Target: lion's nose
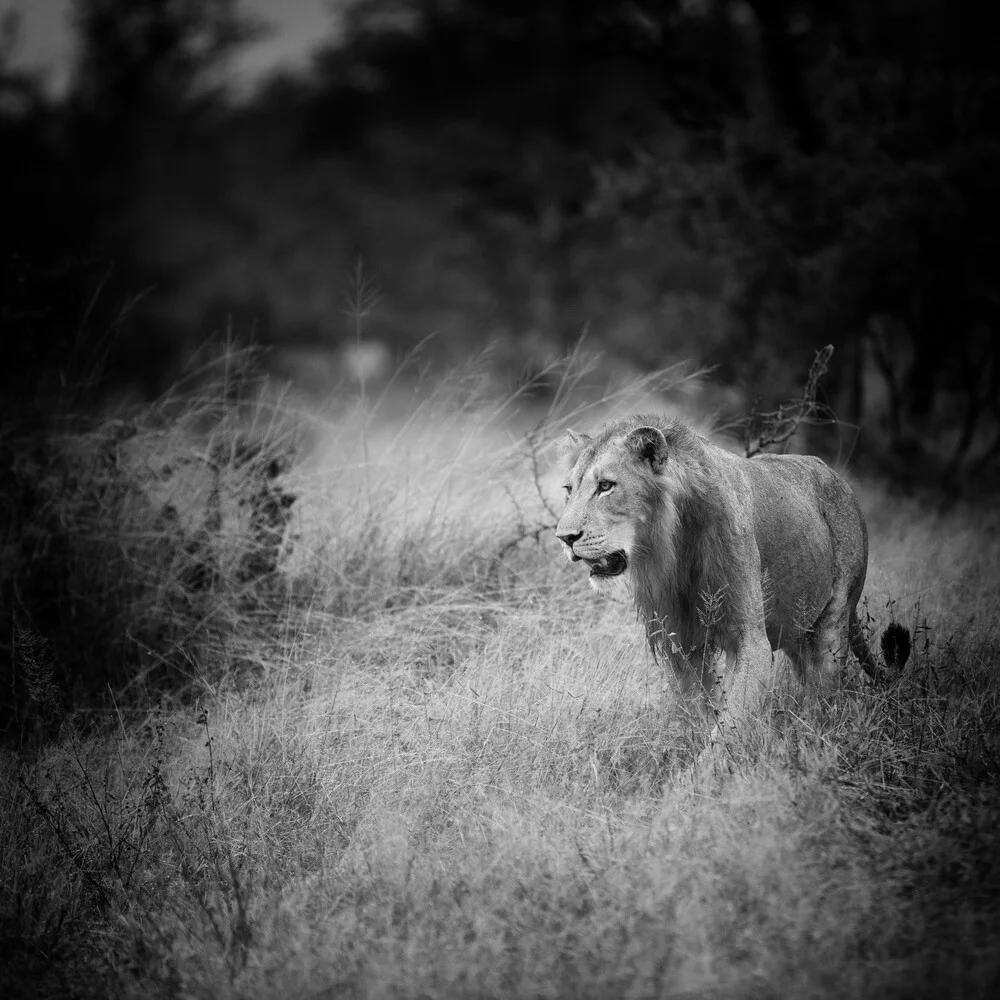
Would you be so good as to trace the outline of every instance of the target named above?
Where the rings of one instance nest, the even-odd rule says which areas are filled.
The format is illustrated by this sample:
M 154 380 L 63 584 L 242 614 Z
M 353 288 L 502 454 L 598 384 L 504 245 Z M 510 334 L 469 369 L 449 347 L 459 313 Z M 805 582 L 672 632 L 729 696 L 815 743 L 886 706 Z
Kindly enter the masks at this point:
M 583 531 L 575 533 L 558 535 L 557 537 L 566 545 L 571 549 L 574 543 L 582 537 Z

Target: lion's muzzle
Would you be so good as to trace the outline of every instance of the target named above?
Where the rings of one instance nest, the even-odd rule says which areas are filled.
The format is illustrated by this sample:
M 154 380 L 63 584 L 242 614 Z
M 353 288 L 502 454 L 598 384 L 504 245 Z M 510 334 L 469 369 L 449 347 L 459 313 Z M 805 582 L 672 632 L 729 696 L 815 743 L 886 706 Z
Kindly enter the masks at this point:
M 567 553 L 573 562 L 584 561 L 590 569 L 591 578 L 612 578 L 623 574 L 627 568 L 628 562 L 625 550 L 617 550 L 595 557 L 578 554 L 573 546 L 583 537 L 583 532 L 559 534 L 558 537 L 568 549 Z

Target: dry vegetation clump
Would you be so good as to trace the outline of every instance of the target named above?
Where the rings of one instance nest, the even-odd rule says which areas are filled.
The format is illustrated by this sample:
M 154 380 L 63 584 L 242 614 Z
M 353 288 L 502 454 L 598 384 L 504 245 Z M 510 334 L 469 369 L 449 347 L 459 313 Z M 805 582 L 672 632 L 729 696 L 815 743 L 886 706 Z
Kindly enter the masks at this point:
M 293 498 L 282 481 L 294 452 L 294 431 L 258 400 L 249 355 L 229 354 L 214 380 L 204 385 L 206 371 L 194 369 L 174 394 L 155 406 L 99 417 L 60 414 L 43 425 L 10 425 L 4 439 L 2 588 L 3 654 L 10 666 L 11 686 L 3 705 L 2 727 L 22 738 L 103 690 L 151 694 L 164 687 L 175 695 L 186 683 L 196 690 L 232 671 L 244 638 L 259 646 L 251 624 L 262 615 L 271 619 L 282 598 L 276 575 Z
M 867 600 L 875 633 L 894 617 L 915 631 L 914 658 L 900 677 L 875 688 L 853 670 L 829 691 L 800 690 L 782 670 L 722 776 L 699 776 L 686 765 L 698 741 L 627 607 L 599 602 L 547 536 L 553 491 L 545 445 L 567 421 L 594 422 L 560 394 L 547 412 L 526 397 L 497 404 L 465 374 L 409 401 L 403 391 L 292 426 L 271 407 L 203 392 L 198 409 L 162 407 L 133 417 L 128 438 L 115 438 L 103 423 L 59 445 L 85 471 L 44 493 L 45 525 L 79 564 L 120 589 L 57 581 L 66 619 L 40 615 L 23 582 L 53 563 L 44 544 L 20 548 L 3 596 L 23 664 L 48 662 L 57 699 L 31 741 L 28 712 L 41 712 L 24 675 L 1 771 L 0 938 L 5 995 L 252 997 L 671 996 L 989 996 L 997 981 L 1000 881 L 995 594 L 997 527 L 994 513 L 954 508 L 944 517 L 864 489 L 874 542 Z M 69 712 L 62 680 L 71 663 L 92 663 L 104 647 L 115 655 L 107 713 Z M 101 594 L 110 634 L 66 631 Z M 270 475 L 296 439 L 312 441 L 302 458 Z M 73 547 L 86 524 L 94 550 Z

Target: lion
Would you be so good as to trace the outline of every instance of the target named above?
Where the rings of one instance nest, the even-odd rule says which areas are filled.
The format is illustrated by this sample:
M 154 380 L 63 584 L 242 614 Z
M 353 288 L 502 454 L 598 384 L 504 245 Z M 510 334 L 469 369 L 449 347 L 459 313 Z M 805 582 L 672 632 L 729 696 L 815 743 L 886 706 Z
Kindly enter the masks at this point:
M 818 457 L 764 454 L 748 459 L 718 447 L 679 420 L 663 417 L 634 416 L 609 423 L 595 438 L 568 432 L 566 504 L 555 531 L 571 560 L 587 564 L 593 589 L 606 596 L 633 601 L 654 657 L 668 660 L 685 690 L 693 693 L 714 722 L 712 742 L 764 691 L 777 649 L 786 653 L 800 678 L 844 668 L 849 649 L 872 678 L 883 673 L 862 633 L 856 609 L 867 577 L 868 529 L 857 498 L 847 482 Z M 883 649 L 900 669 L 908 652 L 909 634 L 898 625 L 890 641 L 883 637 Z M 725 671 L 715 669 L 724 654 Z

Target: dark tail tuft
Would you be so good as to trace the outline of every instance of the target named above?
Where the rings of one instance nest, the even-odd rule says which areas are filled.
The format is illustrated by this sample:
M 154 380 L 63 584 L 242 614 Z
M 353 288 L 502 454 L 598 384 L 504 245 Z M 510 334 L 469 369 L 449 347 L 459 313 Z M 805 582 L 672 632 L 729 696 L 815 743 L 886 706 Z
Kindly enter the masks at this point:
M 909 657 L 911 650 L 911 640 L 909 630 L 898 622 L 891 622 L 883 633 L 881 639 L 881 648 L 885 664 L 891 669 L 901 671 Z

